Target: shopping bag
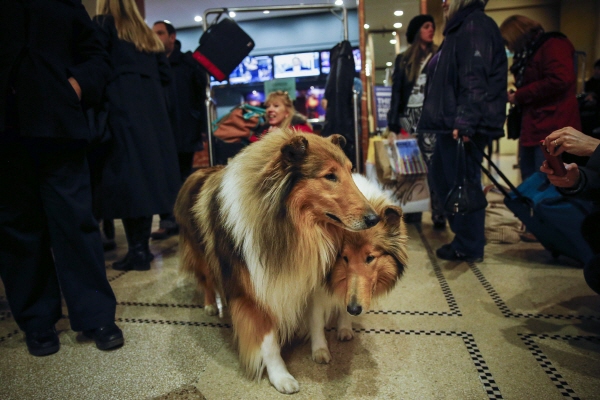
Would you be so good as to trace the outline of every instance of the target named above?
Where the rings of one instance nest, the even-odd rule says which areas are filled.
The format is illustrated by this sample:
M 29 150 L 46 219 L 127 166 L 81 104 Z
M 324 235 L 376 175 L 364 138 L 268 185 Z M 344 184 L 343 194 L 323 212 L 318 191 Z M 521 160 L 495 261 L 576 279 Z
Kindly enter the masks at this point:
M 216 23 L 213 23 L 200 38 L 198 47 L 193 54 L 194 59 L 198 62 L 213 76 L 219 81 L 225 80 L 252 50 L 255 44 L 251 37 L 239 27 L 237 23 L 231 19 L 226 18 Z
M 454 184 L 447 196 L 444 203 L 444 211 L 452 215 L 459 214 L 463 215 L 472 213 L 487 208 L 487 201 L 480 183 L 469 180 L 467 176 L 465 148 L 464 141 L 459 137 L 457 144 L 456 167 L 455 165 L 456 175 Z
M 384 140 L 376 140 L 378 141 L 373 141 L 374 149 L 375 167 L 377 175 L 378 181 L 384 184 L 388 183 L 396 179 L 391 165 L 391 159 L 389 149 L 389 144 Z

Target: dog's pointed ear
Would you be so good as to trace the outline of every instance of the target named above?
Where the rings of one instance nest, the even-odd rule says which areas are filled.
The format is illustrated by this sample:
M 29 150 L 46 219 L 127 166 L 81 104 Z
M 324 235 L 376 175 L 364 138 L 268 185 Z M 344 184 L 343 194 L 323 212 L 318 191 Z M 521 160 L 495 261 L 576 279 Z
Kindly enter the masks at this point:
M 289 163 L 294 164 L 302 160 L 305 156 L 307 152 L 308 148 L 308 141 L 304 136 L 299 135 L 291 138 L 287 143 L 282 146 L 281 151 L 283 160 Z
M 345 137 L 339 134 L 333 134 L 330 136 L 329 137 L 332 143 L 338 146 L 343 149 L 345 146 L 347 141 L 346 141 Z
M 384 210 L 383 217 L 384 222 L 387 227 L 396 229 L 400 227 L 401 222 L 403 213 L 401 208 L 397 206 L 389 206 Z

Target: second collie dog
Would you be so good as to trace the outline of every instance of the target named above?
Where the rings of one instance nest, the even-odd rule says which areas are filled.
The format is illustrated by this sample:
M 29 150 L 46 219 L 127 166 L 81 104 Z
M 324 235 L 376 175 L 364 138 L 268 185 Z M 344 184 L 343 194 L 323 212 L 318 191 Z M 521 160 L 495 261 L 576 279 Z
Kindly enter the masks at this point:
M 239 153 L 226 166 L 197 171 L 186 180 L 176 200 L 175 214 L 180 227 L 181 268 L 195 276 L 204 289 L 207 312 L 215 314 L 215 291 L 226 301 L 230 312 L 241 363 L 250 377 L 259 378 L 265 368 L 274 387 L 282 393 L 293 393 L 299 391 L 299 384 L 288 371 L 280 353 L 281 345 L 296 333 L 305 311 L 309 296 L 321 285 L 334 262 L 341 245 L 343 232 L 364 230 L 377 224 L 379 218 L 352 178 L 350 162 L 341 149 L 345 141 L 341 135 L 333 135 L 328 138 L 286 130 L 272 132 Z
M 311 299 L 307 312 L 306 319 L 311 340 L 312 359 L 318 363 L 330 363 L 331 357 L 324 332 L 325 325 L 333 316 L 337 316 L 337 337 L 341 342 L 353 339 L 351 318 L 369 310 L 372 300 L 390 291 L 402 276 L 408 259 L 406 249 L 406 230 L 402 217 L 402 209 L 392 203 L 376 184 L 371 183 L 363 176 L 354 174 L 354 179 L 359 188 L 371 203 L 381 218 L 380 222 L 371 229 L 358 232 L 344 232 L 344 236 L 342 248 L 324 284 L 316 290 Z

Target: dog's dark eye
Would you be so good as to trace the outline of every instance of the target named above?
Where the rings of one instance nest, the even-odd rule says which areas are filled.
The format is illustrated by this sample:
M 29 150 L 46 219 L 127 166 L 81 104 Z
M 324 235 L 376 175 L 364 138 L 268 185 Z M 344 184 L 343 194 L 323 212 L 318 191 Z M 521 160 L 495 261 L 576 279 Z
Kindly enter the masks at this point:
M 348 257 L 344 256 L 343 259 L 347 264 L 348 262 Z
M 375 258 L 374 256 L 370 255 L 368 257 L 367 255 L 366 262 L 367 264 L 371 263 Z
M 328 180 L 333 182 L 337 182 L 338 179 L 336 175 L 332 173 L 328 174 L 323 177 Z

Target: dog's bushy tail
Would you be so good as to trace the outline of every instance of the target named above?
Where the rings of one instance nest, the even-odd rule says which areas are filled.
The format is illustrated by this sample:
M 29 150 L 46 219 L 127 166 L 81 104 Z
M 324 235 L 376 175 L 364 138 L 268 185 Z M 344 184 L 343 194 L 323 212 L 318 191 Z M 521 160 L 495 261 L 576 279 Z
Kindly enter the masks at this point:
M 196 263 L 199 261 L 203 263 L 203 255 L 199 254 L 198 244 L 202 242 L 200 235 L 199 228 L 192 212 L 192 209 L 197 200 L 199 194 L 208 178 L 223 168 L 223 166 L 219 166 L 203 169 L 199 169 L 188 177 L 182 186 L 178 194 L 174 207 L 174 215 L 179 226 L 180 234 L 180 246 L 181 256 L 180 269 L 184 272 L 195 276 L 198 270 Z

